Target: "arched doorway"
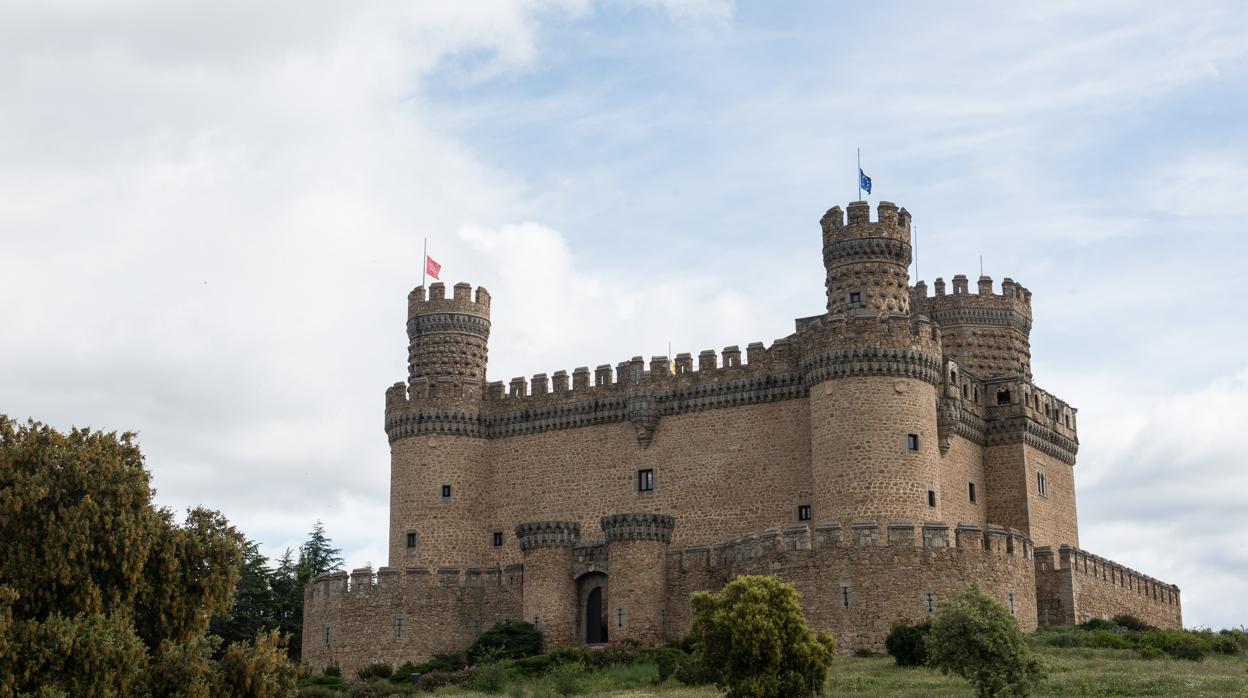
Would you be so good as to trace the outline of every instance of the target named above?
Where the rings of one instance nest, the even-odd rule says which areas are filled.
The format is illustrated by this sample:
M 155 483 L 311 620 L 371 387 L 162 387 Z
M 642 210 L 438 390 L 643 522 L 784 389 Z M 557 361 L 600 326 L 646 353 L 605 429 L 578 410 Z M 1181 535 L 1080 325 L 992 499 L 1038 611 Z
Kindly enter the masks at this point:
M 598 644 L 607 642 L 609 625 L 607 621 L 608 599 L 607 574 L 595 571 L 581 576 L 577 581 L 578 589 L 578 634 L 581 641 L 586 644 Z

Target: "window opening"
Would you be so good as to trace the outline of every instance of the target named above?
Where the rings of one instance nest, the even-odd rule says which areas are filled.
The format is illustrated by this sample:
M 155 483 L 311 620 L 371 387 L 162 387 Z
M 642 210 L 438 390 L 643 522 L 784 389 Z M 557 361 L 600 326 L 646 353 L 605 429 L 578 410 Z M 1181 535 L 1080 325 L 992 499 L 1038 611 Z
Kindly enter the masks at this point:
M 840 591 L 840 600 L 843 608 L 850 608 L 850 587 L 847 585 L 842 585 Z
M 402 615 L 396 615 L 394 619 L 395 635 L 395 639 L 401 639 L 403 634 L 403 630 L 404 620 Z
M 919 451 L 919 436 L 916 434 L 907 434 L 907 446 L 909 450 L 914 451 Z
M 646 492 L 653 491 L 654 487 L 654 469 L 643 469 L 638 471 L 638 482 L 637 486 L 639 492 Z
M 493 546 L 498 547 L 503 546 L 503 532 L 499 531 L 494 531 L 492 534 L 492 540 Z
M 925 608 L 927 613 L 936 613 L 936 601 L 934 592 L 930 590 L 925 592 Z
M 811 505 L 800 505 L 798 508 L 798 521 L 807 521 L 811 520 Z
M 975 483 L 971 482 L 968 482 L 968 490 L 969 500 L 972 504 L 976 502 L 976 494 Z
M 441 485 L 441 497 L 446 498 L 450 498 L 452 491 L 451 485 L 447 484 Z
M 850 292 L 850 303 L 861 303 L 861 292 Z
M 416 547 L 417 543 L 417 534 L 413 532 L 406 533 L 406 548 L 412 548 Z
M 997 392 L 997 405 L 1007 405 L 1011 403 L 1011 395 L 1009 389 L 1004 389 Z
M 928 489 L 927 494 L 928 506 L 934 508 L 936 505 L 936 494 L 934 490 Z

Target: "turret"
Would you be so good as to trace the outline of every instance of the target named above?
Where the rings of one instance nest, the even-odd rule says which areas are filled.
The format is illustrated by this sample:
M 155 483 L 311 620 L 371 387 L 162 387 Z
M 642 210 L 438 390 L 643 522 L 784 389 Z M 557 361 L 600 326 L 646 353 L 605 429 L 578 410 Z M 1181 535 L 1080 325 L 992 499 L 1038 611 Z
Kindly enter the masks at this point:
M 1029 336 L 1032 322 L 1031 292 L 1009 278 L 1004 279 L 1000 294 L 994 294 L 992 277 L 981 275 L 977 281 L 976 293 L 972 293 L 966 275 L 956 275 L 953 279 L 953 293 L 946 294 L 944 279 L 935 280 L 935 295 L 927 297 L 925 285 L 921 293 L 917 283 L 914 296 L 915 312 L 925 314 L 940 327 L 944 355 L 981 379 L 1006 376 L 1032 379 Z
M 910 229 L 911 215 L 891 202 L 879 202 L 877 221 L 870 221 L 870 208 L 868 202 L 858 201 L 848 204 L 848 221 L 843 216 L 839 206 L 831 208 L 821 220 L 823 235 L 823 255 L 826 274 L 827 310 L 831 316 L 854 315 L 909 315 L 908 269 L 911 259 Z
M 434 397 L 479 397 L 481 387 L 485 382 L 490 326 L 490 294 L 483 288 L 477 288 L 474 299 L 471 284 L 461 282 L 454 286 L 452 298 L 446 298 L 444 284 L 436 282 L 429 287 L 427 298 L 424 286 L 413 289 L 408 298 L 409 377 L 410 393 L 413 398 Z
M 600 524 L 605 536 L 611 567 L 608 622 L 614 640 L 631 640 L 650 645 L 660 644 L 665 640 L 664 617 L 667 583 L 665 562 L 675 523 L 673 516 L 648 513 L 626 513 L 601 517 Z

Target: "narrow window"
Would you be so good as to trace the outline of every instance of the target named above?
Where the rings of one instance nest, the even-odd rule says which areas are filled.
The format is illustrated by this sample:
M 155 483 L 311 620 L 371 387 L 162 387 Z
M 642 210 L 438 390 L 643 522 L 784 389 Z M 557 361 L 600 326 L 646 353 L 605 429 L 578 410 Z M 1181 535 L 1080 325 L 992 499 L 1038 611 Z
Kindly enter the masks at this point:
M 403 635 L 403 630 L 404 620 L 402 615 L 396 615 L 394 619 L 395 637 L 397 639 L 401 639 Z
M 1036 477 L 1037 479 L 1037 491 L 1040 496 L 1047 496 L 1047 485 L 1045 473 L 1042 471 L 1037 471 Z
M 499 531 L 494 531 L 492 534 L 492 542 L 493 546 L 497 547 L 501 547 L 503 544 L 503 532 Z
M 617 628 L 623 628 L 625 619 L 627 614 L 622 606 L 617 607 Z
M 637 486 L 639 492 L 649 492 L 654 490 L 654 469 L 643 469 L 638 471 L 638 482 Z
M 975 483 L 971 482 L 968 482 L 968 490 L 969 500 L 972 504 L 976 502 L 976 496 Z
M 798 508 L 798 521 L 807 521 L 811 520 L 811 505 L 800 505 Z
M 1017 610 L 1015 598 L 1014 590 L 1011 589 L 1007 591 L 1008 604 L 1012 615 L 1017 615 Z
M 927 613 L 936 613 L 936 600 L 934 592 L 930 590 L 925 592 L 925 597 L 924 601 L 925 605 L 925 609 Z
M 963 384 L 962 387 L 962 395 L 964 399 L 965 399 L 969 397 L 969 393 L 968 386 L 967 384 Z
M 325 628 L 324 639 L 326 647 L 329 647 L 331 644 L 331 626 L 326 624 Z
M 415 548 L 417 544 L 417 534 L 414 532 L 408 532 L 406 535 L 406 547 L 410 549 L 411 548 Z
M 928 506 L 933 508 L 936 507 L 936 494 L 933 490 L 929 489 L 927 492 L 927 496 Z
M 447 484 L 441 485 L 441 498 L 450 498 L 452 490 L 451 485 Z
M 919 436 L 916 434 L 907 434 L 907 446 L 910 451 L 919 451 Z
M 850 586 L 842 584 L 840 590 L 840 599 L 842 607 L 848 609 L 850 606 Z
M 850 293 L 850 303 L 861 303 L 861 293 L 856 291 Z

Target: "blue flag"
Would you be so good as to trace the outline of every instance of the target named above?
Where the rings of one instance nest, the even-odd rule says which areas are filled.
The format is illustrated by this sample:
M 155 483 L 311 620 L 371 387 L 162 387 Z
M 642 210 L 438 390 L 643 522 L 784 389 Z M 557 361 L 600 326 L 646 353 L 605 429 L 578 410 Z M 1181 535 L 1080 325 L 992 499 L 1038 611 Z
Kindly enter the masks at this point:
M 871 178 L 866 175 L 861 169 L 859 169 L 860 183 L 860 188 L 864 190 L 869 194 L 871 193 L 872 184 L 871 182 Z

